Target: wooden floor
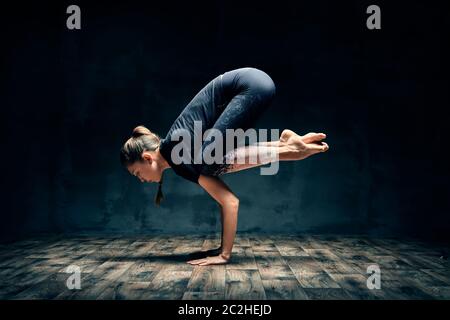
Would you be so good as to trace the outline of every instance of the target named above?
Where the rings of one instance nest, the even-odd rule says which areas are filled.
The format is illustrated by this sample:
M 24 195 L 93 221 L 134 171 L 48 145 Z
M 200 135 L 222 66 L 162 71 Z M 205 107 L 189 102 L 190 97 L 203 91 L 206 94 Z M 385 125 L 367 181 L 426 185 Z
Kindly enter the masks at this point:
M 0 299 L 450 299 L 450 262 L 447 258 L 448 249 L 410 240 L 331 236 L 273 236 L 249 234 L 239 234 L 234 245 L 232 262 L 227 265 L 202 267 L 189 265 L 184 261 L 197 256 L 193 252 L 215 248 L 220 244 L 218 236 L 202 236 L 108 237 L 102 236 L 40 237 L 0 246 Z M 69 290 L 65 283 L 70 274 L 65 272 L 70 264 L 81 267 L 81 290 Z M 381 289 L 368 290 L 366 282 L 368 277 L 367 266 L 377 264 L 381 270 Z

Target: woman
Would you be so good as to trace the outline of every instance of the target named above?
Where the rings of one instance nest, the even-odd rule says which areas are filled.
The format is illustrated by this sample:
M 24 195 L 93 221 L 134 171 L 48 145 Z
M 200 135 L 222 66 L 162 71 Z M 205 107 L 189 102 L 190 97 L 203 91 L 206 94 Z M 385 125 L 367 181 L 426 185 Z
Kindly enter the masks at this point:
M 275 161 L 284 161 L 301 160 L 314 154 L 327 151 L 329 147 L 323 140 L 327 135 L 313 132 L 301 136 L 290 130 L 283 130 L 278 141 L 261 142 L 254 145 L 235 148 L 224 147 L 223 140 L 220 146 L 219 139 L 211 139 L 212 135 L 206 134 L 205 130 L 220 132 L 225 138 L 227 129 L 241 129 L 245 131 L 253 126 L 256 120 L 270 104 L 275 94 L 275 86 L 271 78 L 263 71 L 248 67 L 229 71 L 218 76 L 208 83 L 192 100 L 184 109 L 173 124 L 165 138 L 161 138 L 142 125 L 133 130 L 132 137 L 125 142 L 120 153 L 121 162 L 129 172 L 143 182 L 158 182 L 159 186 L 156 201 L 158 205 L 162 198 L 161 188 L 163 172 L 171 167 L 176 174 L 201 186 L 220 205 L 221 211 L 222 231 L 221 246 L 217 249 L 205 252 L 205 258 L 187 261 L 188 263 L 201 266 L 228 263 L 231 257 L 232 249 L 237 227 L 237 219 L 239 204 L 238 198 L 219 177 L 220 175 L 254 167 Z M 197 155 L 211 149 L 211 143 L 217 152 L 224 155 L 223 160 L 212 163 L 193 161 Z M 194 150 L 195 140 L 204 133 L 206 137 L 199 150 Z M 175 148 L 180 146 L 179 139 L 185 148 L 183 152 L 175 153 Z M 196 123 L 201 125 L 201 132 L 197 131 Z M 189 134 L 180 138 L 180 132 Z M 240 156 L 245 161 L 235 161 Z M 269 158 L 261 155 L 272 154 Z M 251 158 L 257 161 L 247 161 Z M 184 161 L 180 161 L 181 156 Z

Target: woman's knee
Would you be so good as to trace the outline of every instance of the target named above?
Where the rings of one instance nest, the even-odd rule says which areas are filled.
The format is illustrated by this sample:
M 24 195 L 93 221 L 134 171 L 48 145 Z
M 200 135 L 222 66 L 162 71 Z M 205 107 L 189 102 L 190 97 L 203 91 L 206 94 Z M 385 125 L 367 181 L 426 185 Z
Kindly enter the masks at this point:
M 269 98 L 271 98 L 275 95 L 276 91 L 276 87 L 274 82 L 270 76 L 262 70 L 255 68 L 249 67 L 247 74 L 250 78 L 251 82 L 253 88 L 258 91 L 259 94 L 263 94 Z

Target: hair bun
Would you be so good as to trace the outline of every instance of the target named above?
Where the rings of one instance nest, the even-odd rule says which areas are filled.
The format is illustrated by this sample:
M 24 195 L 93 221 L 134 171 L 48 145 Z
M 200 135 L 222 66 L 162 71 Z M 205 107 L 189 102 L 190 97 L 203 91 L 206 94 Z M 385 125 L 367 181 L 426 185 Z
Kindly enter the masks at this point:
M 144 126 L 137 126 L 137 127 L 133 129 L 132 136 L 133 138 L 137 138 L 143 135 L 150 135 L 152 134 L 150 130 Z

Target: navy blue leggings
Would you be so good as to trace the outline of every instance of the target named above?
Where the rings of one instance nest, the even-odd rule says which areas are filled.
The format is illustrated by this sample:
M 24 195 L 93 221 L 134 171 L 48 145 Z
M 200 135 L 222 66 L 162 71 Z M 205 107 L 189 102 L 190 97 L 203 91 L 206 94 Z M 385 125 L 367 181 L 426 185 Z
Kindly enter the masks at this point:
M 271 103 L 274 97 L 276 89 L 273 80 L 264 72 L 255 68 L 246 67 L 223 73 L 210 82 L 196 95 L 191 103 L 198 104 L 209 105 L 205 117 L 205 129 L 212 128 L 219 130 L 224 138 L 226 135 L 226 129 L 241 129 L 245 130 L 254 127 L 256 121 Z M 201 173 L 207 175 L 219 175 L 224 173 L 229 166 L 217 164 L 203 166 Z M 202 151 L 214 140 L 210 142 L 207 136 L 202 146 Z M 227 154 L 231 150 L 227 150 L 225 140 L 224 142 L 223 155 Z M 202 101 L 197 101 L 197 99 L 202 99 Z

